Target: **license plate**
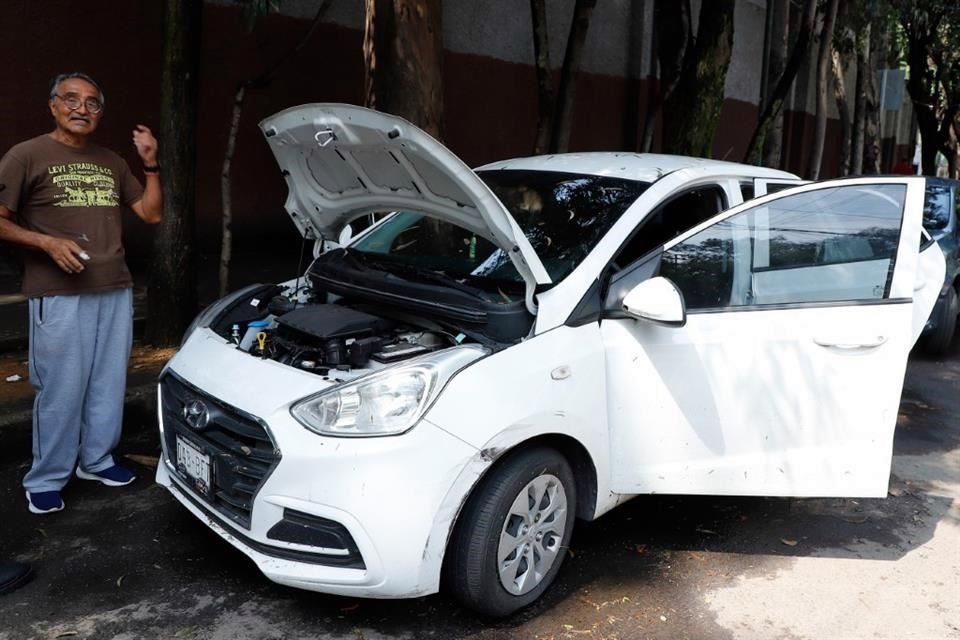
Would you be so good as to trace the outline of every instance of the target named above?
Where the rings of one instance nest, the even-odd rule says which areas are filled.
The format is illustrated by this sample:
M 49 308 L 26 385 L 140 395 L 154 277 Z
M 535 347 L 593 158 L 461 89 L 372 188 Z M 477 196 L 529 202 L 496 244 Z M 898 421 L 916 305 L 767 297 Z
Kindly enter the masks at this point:
M 178 435 L 176 439 L 177 451 L 177 467 L 179 471 L 193 480 L 196 488 L 203 494 L 208 494 L 210 487 L 210 457 L 185 439 Z

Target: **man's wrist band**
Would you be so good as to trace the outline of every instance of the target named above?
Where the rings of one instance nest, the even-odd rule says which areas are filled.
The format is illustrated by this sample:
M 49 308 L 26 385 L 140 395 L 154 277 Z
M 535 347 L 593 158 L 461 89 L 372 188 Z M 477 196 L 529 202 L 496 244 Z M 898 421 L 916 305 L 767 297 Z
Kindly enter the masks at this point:
M 144 165 L 142 168 L 145 173 L 159 173 L 161 168 L 159 164 L 154 165 Z

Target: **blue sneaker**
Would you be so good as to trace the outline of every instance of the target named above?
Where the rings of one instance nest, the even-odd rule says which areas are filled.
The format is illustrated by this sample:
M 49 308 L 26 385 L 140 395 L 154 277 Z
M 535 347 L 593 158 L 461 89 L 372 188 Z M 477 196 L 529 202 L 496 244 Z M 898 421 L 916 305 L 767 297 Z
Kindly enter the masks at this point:
M 62 499 L 59 491 L 30 492 L 27 490 L 26 495 L 28 502 L 28 507 L 30 512 L 36 514 L 44 514 L 56 512 L 64 509 L 65 505 Z
M 113 465 L 113 466 L 98 472 L 86 472 L 79 466 L 76 471 L 76 476 L 81 479 L 98 481 L 102 484 L 115 487 L 128 485 L 133 482 L 136 478 L 135 474 L 130 470 L 120 465 Z

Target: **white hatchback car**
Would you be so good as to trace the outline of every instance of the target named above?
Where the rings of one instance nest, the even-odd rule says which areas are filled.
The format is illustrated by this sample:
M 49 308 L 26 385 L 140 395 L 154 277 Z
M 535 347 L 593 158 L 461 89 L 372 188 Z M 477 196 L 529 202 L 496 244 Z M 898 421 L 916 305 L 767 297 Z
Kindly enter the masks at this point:
M 503 161 L 472 171 L 437 141 L 404 120 L 354 106 L 317 104 L 288 109 L 260 123 L 290 187 L 286 209 L 305 237 L 317 240 L 314 260 L 301 280 L 240 289 L 200 314 L 159 381 L 159 410 L 163 457 L 156 476 L 194 515 L 251 558 L 270 580 L 311 590 L 354 596 L 401 598 L 435 593 L 443 582 L 468 606 L 491 615 L 506 615 L 538 598 L 558 573 L 576 518 L 592 520 L 634 495 L 651 493 L 790 496 L 886 496 L 893 437 L 907 357 L 939 293 L 944 271 L 943 253 L 922 233 L 923 178 L 858 178 L 803 185 L 791 174 L 758 167 L 689 158 L 621 153 L 570 154 Z M 389 214 L 351 240 L 339 232 L 350 220 L 375 211 Z

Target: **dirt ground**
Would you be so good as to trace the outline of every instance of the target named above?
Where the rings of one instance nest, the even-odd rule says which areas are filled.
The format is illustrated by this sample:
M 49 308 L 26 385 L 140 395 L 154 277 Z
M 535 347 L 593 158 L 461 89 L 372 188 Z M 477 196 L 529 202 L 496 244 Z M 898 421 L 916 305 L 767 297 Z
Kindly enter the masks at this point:
M 943 361 L 914 356 L 909 367 L 899 419 L 889 497 L 884 499 L 838 500 L 648 496 L 637 498 L 593 523 L 578 523 L 568 558 L 554 586 L 542 601 L 508 620 L 492 621 L 474 616 L 443 594 L 407 601 L 376 601 L 334 597 L 281 587 L 266 580 L 248 559 L 207 529 L 151 480 L 159 451 L 152 394 L 135 397 L 128 406 L 121 450 L 141 476 L 132 486 L 115 490 L 75 480 L 65 490 L 66 511 L 44 517 L 28 514 L 19 481 L 29 464 L 29 425 L 21 421 L 0 428 L 0 554 L 32 561 L 38 574 L 31 585 L 0 599 L 0 640 L 86 638 L 129 640 L 144 638 L 239 639 L 500 639 L 507 638 L 620 640 L 646 638 L 840 639 L 941 640 L 960 636 L 960 352 Z M 141 353 L 142 370 L 155 371 L 168 353 Z M 23 364 L 0 361 L 0 371 L 7 375 Z

